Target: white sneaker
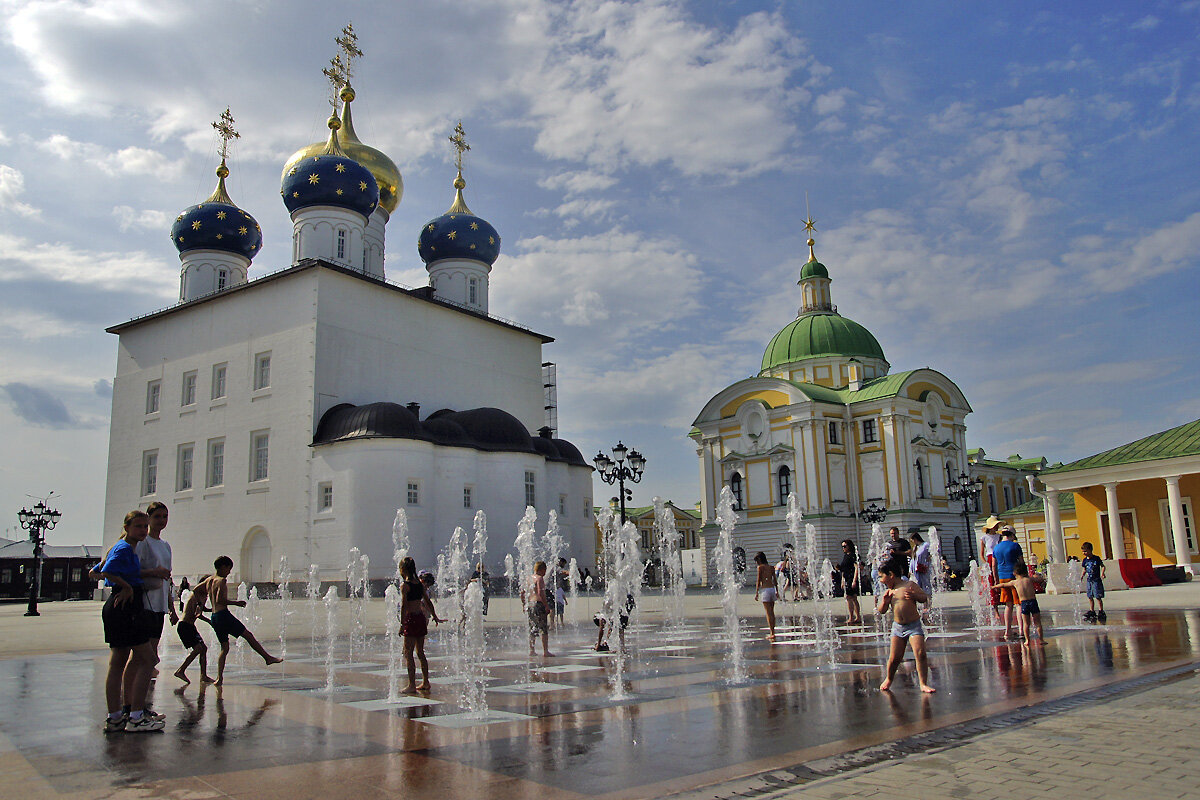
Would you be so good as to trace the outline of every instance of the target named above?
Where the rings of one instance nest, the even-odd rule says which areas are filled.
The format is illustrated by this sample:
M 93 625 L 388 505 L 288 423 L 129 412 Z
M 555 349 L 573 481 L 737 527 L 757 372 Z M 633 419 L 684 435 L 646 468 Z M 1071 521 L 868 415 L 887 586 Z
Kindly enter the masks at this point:
M 142 718 L 134 720 L 131 716 L 125 726 L 125 733 L 134 733 L 160 731 L 164 730 L 165 724 L 164 719 L 161 715 L 143 714 Z

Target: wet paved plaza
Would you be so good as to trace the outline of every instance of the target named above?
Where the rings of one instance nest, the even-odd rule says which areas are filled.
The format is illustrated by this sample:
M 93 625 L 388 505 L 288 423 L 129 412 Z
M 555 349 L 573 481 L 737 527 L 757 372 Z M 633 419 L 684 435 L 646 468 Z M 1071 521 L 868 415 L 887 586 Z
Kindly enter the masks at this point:
M 783 619 L 775 645 L 764 639 L 760 618 L 746 618 L 749 682 L 728 684 L 724 633 L 715 619 L 689 619 L 681 630 L 646 624 L 631 631 L 624 700 L 611 698 L 615 655 L 592 652 L 596 629 L 587 621 L 552 635 L 556 658 L 528 660 L 519 634 L 490 628 L 487 658 L 489 717 L 485 722 L 463 714 L 441 631 L 434 629 L 427 647 L 436 684 L 427 696 L 387 703 L 387 643 L 374 636 L 349 664 L 344 641 L 338 643 L 335 693 L 327 694 L 324 659 L 305 638 L 289 640 L 289 662 L 267 670 L 248 653 L 241 670 L 231 654 L 226 686 L 200 688 L 192 665 L 193 684 L 182 688 L 170 674 L 181 656 L 177 642 L 153 691 L 154 707 L 168 717 L 164 733 L 103 736 L 105 652 L 93 651 L 0 659 L 0 794 L 6 797 L 448 797 L 659 797 L 850 752 L 1200 662 L 1200 610 L 1112 611 L 1106 625 L 1074 629 L 1069 611 L 1047 612 L 1047 645 L 1029 648 L 999 640 L 1000 631 L 973 632 L 966 611 L 948 611 L 945 634 L 929 639 L 933 697 L 918 692 L 909 659 L 890 694 L 878 691 L 885 653 L 873 630 L 846 631 L 834 665 L 814 648 L 811 636 Z

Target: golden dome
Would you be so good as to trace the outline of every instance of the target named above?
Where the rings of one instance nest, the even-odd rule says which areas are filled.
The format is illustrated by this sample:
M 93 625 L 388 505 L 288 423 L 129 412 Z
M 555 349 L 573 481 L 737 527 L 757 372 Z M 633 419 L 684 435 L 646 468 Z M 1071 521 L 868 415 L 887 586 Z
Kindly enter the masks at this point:
M 393 161 L 386 154 L 360 141 L 355 132 L 352 121 L 350 106 L 355 96 L 354 90 L 348 85 L 340 91 L 343 104 L 340 121 L 341 125 L 337 135 L 341 150 L 368 170 L 375 178 L 379 187 L 379 205 L 391 215 L 403 196 L 403 181 L 400 172 Z M 327 146 L 327 141 L 312 143 L 294 153 L 283 167 L 284 176 L 301 160 L 324 153 Z

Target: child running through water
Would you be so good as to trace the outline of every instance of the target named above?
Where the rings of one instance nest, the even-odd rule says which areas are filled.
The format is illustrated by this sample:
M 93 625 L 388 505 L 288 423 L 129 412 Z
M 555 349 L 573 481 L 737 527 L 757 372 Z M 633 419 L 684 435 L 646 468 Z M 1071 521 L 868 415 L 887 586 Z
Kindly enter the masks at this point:
M 535 640 L 540 633 L 542 643 L 543 657 L 554 657 L 548 648 L 548 636 L 550 609 L 545 580 L 547 566 L 544 561 L 536 561 L 534 568 L 534 572 L 527 591 L 522 589 L 521 595 L 529 620 L 529 655 L 535 655 Z
M 180 667 L 173 674 L 186 684 L 190 683 L 190 679 L 186 676 L 186 669 L 193 660 L 199 658 L 202 684 L 210 684 L 215 682 L 207 673 L 207 647 L 197 629 L 196 624 L 197 619 L 203 619 L 211 625 L 211 620 L 200 615 L 203 611 L 208 610 L 205 606 L 208 586 L 206 575 L 192 592 L 183 608 L 183 614 L 176 625 L 176 631 L 183 646 L 190 651 Z
M 227 578 L 233 567 L 232 558 L 222 555 L 214 561 L 215 574 L 205 581 L 213 610 L 210 622 L 219 640 L 221 649 L 218 659 L 218 675 L 215 684 L 222 687 L 224 669 L 230 645 L 230 636 L 243 638 L 252 649 L 263 658 L 267 665 L 281 663 L 283 659 L 269 654 L 250 631 L 229 611 L 229 606 L 245 607 L 246 601 L 228 599 L 227 586 Z
M 905 566 L 903 555 L 894 555 L 879 567 L 879 577 L 885 589 L 876 612 L 883 615 L 890 608 L 893 615 L 890 652 L 885 680 L 880 684 L 880 691 L 889 691 L 896 672 L 911 638 L 921 692 L 933 693 L 937 690 L 928 682 L 928 668 L 925 646 L 925 633 L 922 625 L 918 603 L 928 602 L 928 595 L 916 583 L 902 577 Z
M 1093 554 L 1093 545 L 1089 542 L 1085 542 L 1080 546 L 1084 556 L 1081 562 L 1082 570 L 1082 575 L 1086 580 L 1086 588 L 1090 609 L 1085 615 L 1085 619 L 1092 622 L 1105 622 L 1107 618 L 1104 606 L 1105 587 L 1103 581 L 1106 576 L 1106 571 L 1102 560 Z M 1095 608 L 1098 601 L 1099 609 L 1098 615 Z
M 997 586 L 1009 585 L 1015 590 L 1020 606 L 1019 629 L 1023 642 L 1027 646 L 1032 643 L 1031 629 L 1036 627 L 1038 643 L 1044 645 L 1044 634 L 1040 614 L 1040 610 L 1036 596 L 1036 588 L 1034 583 L 1028 576 L 1028 566 L 1022 562 L 1018 562 L 1014 567 L 1015 578 L 997 581 Z

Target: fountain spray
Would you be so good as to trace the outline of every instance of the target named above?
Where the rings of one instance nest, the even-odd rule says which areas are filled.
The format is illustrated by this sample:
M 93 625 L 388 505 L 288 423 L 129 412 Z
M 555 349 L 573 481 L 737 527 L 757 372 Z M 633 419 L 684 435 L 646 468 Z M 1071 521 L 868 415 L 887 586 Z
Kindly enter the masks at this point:
M 733 533 L 737 520 L 732 493 L 728 486 L 723 486 L 717 508 L 717 521 L 720 527 L 720 533 L 713 559 L 717 574 L 717 584 L 721 591 L 724 627 L 731 646 L 725 659 L 728 670 L 727 683 L 740 684 L 748 681 L 742 632 L 737 610 L 737 606 L 740 583 L 734 568 L 733 545 Z

